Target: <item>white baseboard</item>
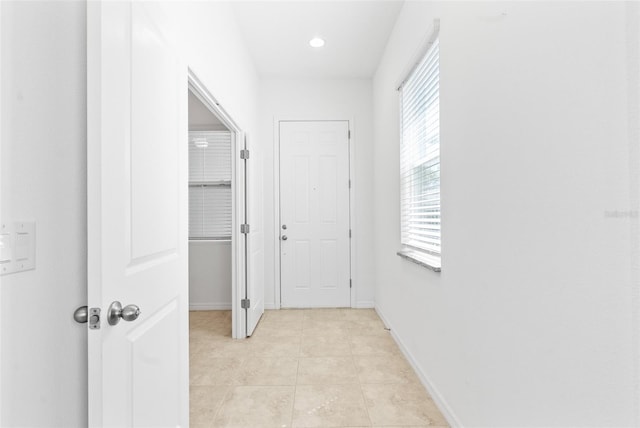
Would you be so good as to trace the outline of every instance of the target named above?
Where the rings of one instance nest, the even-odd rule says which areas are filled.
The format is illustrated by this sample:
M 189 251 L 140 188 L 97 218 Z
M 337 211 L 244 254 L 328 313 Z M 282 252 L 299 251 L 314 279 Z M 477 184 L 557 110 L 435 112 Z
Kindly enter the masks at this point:
M 375 305 L 375 310 L 385 325 L 390 331 L 392 337 L 397 344 L 403 354 L 418 376 L 421 382 L 434 401 L 441 412 L 451 427 L 464 427 L 460 421 L 456 416 L 446 401 L 432 382 L 419 365 L 414 357 L 397 334 L 393 327 L 385 316 L 379 305 Z
M 189 303 L 189 310 L 192 311 L 215 310 L 231 310 L 232 306 L 231 303 Z
M 360 302 L 356 302 L 355 306 L 352 307 L 355 308 L 362 309 L 369 308 L 367 309 L 375 308 L 375 306 L 374 301 L 358 301 Z M 280 309 L 280 306 L 275 304 L 276 303 L 265 303 L 265 310 L 275 310 Z
M 375 308 L 375 302 L 372 300 L 368 301 L 357 301 L 354 307 L 354 308 L 365 309 Z

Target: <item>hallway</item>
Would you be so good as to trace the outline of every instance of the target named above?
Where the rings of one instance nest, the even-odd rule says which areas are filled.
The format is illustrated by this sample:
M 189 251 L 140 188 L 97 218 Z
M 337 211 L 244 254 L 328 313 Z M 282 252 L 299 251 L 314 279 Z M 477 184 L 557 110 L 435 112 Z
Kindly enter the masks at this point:
M 263 427 L 290 427 L 405 426 L 419 427 L 447 425 L 445 420 L 421 384 L 373 309 L 306 309 L 294 310 L 266 311 L 253 337 L 238 342 L 231 339 L 231 311 L 196 311 L 190 313 L 190 426 L 194 428 L 228 426 Z
M 640 1 L 520 1 L 348 0 L 48 1 L 0 0 L 0 428 L 183 427 L 195 426 L 341 427 L 640 427 Z M 323 166 L 299 155 L 307 134 L 289 124 L 347 122 L 347 128 L 323 132 L 322 142 L 338 141 L 342 160 L 348 144 L 348 169 L 330 152 L 321 154 Z M 311 287 L 319 278 L 326 292 L 339 283 L 341 301 L 287 301 L 286 286 Z M 318 215 L 323 219 L 317 227 L 334 233 L 318 247 L 301 234 Z M 374 309 L 280 310 L 276 308 L 314 306 Z

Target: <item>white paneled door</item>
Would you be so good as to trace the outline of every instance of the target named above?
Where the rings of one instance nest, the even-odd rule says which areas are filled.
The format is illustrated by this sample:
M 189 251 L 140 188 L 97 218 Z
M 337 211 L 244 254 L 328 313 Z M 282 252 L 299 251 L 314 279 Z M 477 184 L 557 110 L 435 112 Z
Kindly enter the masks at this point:
M 161 3 L 130 1 L 88 1 L 87 51 L 88 101 L 88 305 L 101 311 L 98 329 L 88 328 L 89 425 L 93 427 L 188 427 L 188 275 L 187 220 L 188 216 L 187 125 L 187 69 L 179 61 L 170 25 Z M 120 302 L 124 310 L 118 311 L 115 302 Z
M 264 177 L 262 173 L 261 152 L 257 146 L 253 144 L 251 139 L 245 139 L 245 146 L 248 150 L 249 158 L 245 160 L 245 198 L 246 220 L 249 225 L 249 233 L 245 234 L 247 267 L 246 272 L 246 296 L 248 303 L 246 310 L 246 335 L 251 337 L 264 311 L 264 273 L 263 192 L 263 184 Z
M 349 121 L 281 121 L 279 125 L 280 139 L 280 232 L 281 270 L 281 307 L 350 307 L 349 185 Z

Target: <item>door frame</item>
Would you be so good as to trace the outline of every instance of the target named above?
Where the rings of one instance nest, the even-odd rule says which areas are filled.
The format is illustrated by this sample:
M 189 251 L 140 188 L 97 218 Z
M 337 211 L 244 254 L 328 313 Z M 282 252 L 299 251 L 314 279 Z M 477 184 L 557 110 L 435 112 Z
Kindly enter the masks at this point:
M 351 185 L 349 191 L 349 223 L 352 234 L 349 240 L 349 251 L 350 255 L 349 266 L 351 283 L 350 296 L 350 307 L 355 309 L 357 300 L 357 278 L 355 266 L 355 261 L 357 256 L 356 235 L 357 227 L 355 213 L 355 197 L 358 183 L 355 179 L 355 143 L 357 136 L 355 129 L 355 117 L 339 118 L 332 116 L 317 115 L 312 118 L 305 116 L 287 116 L 275 116 L 273 120 L 273 149 L 274 157 L 273 161 L 274 179 L 274 236 L 274 297 L 275 301 L 273 309 L 281 309 L 281 272 L 280 227 L 280 128 L 280 122 L 325 122 L 334 121 L 347 122 L 350 135 L 348 142 L 348 150 L 349 178 Z
M 2 77 L 5 72 L 3 74 L 3 70 L 5 70 L 4 64 L 2 62 L 2 31 L 0 31 L 0 159 L 2 159 L 2 143 L 4 140 L 2 114 L 3 113 L 2 106 L 5 103 L 1 101 L 5 98 L 3 98 L 2 87 Z M 4 388 L 0 388 L 0 422 L 2 419 L 2 405 L 3 401 L 2 390 Z M 0 368 L 2 367 L 2 334 L 0 334 Z M 2 16 L 4 7 L 3 2 L 0 2 L 0 24 L 2 21 Z M 0 308 L 2 303 L 2 292 L 0 288 Z M 2 332 L 2 322 L 0 318 L 0 333 Z M 0 198 L 0 207 L 3 201 Z M 2 179 L 0 174 L 0 184 Z M 0 279 L 0 286 L 2 282 Z
M 231 131 L 232 181 L 232 231 L 231 235 L 232 255 L 232 300 L 231 304 L 232 312 L 232 339 L 246 339 L 246 310 L 241 308 L 241 302 L 246 296 L 246 266 L 245 243 L 240 232 L 240 225 L 244 222 L 245 202 L 245 174 L 240 162 L 240 150 L 244 148 L 245 133 L 237 124 L 205 86 L 192 69 L 188 67 L 188 89 Z

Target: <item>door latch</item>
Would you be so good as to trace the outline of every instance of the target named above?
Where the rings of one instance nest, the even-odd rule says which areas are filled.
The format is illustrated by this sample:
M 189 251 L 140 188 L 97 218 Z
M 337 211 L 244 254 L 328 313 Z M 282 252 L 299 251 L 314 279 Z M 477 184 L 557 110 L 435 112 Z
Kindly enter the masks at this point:
M 90 309 L 86 306 L 82 306 L 77 308 L 74 312 L 73 316 L 75 321 L 79 323 L 85 323 L 89 322 L 89 329 L 100 329 L 100 308 L 90 308 Z
M 89 329 L 100 329 L 100 312 L 101 312 L 100 308 L 91 308 L 89 312 Z

